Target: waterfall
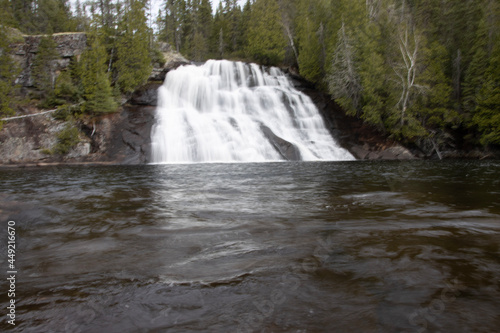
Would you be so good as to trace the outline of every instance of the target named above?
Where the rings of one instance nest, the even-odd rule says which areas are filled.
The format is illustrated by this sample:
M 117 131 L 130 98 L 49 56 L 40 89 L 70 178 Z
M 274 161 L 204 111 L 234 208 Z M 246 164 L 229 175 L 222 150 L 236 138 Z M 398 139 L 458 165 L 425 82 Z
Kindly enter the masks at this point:
M 158 105 L 155 118 L 156 122 L 152 129 L 152 163 L 244 162 L 257 162 L 291 160 L 317 161 L 322 160 L 354 160 L 353 156 L 337 144 L 330 134 L 318 110 L 310 98 L 294 88 L 289 80 L 281 70 L 275 67 L 263 71 L 258 65 L 236 62 L 211 60 L 200 66 L 190 65 L 181 67 L 168 73 L 164 83 L 159 90 Z

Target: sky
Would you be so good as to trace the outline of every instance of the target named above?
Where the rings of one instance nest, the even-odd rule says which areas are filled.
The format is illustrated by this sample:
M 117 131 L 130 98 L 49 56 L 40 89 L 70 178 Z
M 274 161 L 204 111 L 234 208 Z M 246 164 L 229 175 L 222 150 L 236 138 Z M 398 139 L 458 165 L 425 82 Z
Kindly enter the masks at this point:
M 216 10 L 219 5 L 219 2 L 222 0 L 212 0 L 212 4 L 213 12 L 215 13 Z M 245 5 L 246 1 L 247 0 L 238 0 L 239 5 L 242 7 Z

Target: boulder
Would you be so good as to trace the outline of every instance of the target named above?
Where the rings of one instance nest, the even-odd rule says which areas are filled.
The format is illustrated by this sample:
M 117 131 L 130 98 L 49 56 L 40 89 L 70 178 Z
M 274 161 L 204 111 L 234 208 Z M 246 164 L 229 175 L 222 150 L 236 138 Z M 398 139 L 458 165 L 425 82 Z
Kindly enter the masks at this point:
M 301 161 L 301 155 L 299 150 L 296 146 L 289 142 L 278 136 L 268 127 L 262 124 L 261 125 L 261 129 L 263 133 L 276 150 L 285 160 L 294 161 Z
M 400 145 L 396 145 L 385 150 L 383 153 L 386 152 L 393 155 L 396 159 L 402 160 L 415 159 L 416 157 L 406 148 Z
M 363 160 L 367 158 L 370 153 L 370 151 L 360 146 L 357 145 L 352 147 L 349 150 L 354 156 L 357 159 Z
M 181 66 L 191 64 L 188 60 L 179 53 L 171 50 L 170 47 L 165 47 L 162 49 L 162 53 L 165 60 L 165 64 L 161 67 L 157 67 L 153 68 L 152 72 L 149 78 L 149 81 L 158 81 L 163 82 L 168 72 L 177 68 Z

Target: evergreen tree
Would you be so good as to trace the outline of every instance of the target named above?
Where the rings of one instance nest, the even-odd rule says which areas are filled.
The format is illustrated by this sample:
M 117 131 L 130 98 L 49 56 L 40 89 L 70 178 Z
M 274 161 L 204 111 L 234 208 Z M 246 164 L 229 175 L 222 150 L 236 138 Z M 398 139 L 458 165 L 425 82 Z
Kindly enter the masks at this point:
M 466 118 L 470 118 L 477 105 L 478 94 L 481 89 L 486 72 L 488 68 L 488 39 L 486 22 L 482 19 L 478 32 L 473 49 L 473 56 L 466 73 L 463 87 L 464 101 L 464 105 L 465 111 L 470 115 Z
M 164 40 L 175 48 L 179 53 L 183 44 L 182 42 L 183 30 L 184 30 L 183 23 L 184 11 L 186 7 L 185 0 L 166 0 L 164 8 L 164 15 L 162 27 L 163 27 L 163 31 L 160 32 L 160 39 Z
M 500 145 L 500 21 L 500 4 L 496 1 L 488 1 L 485 7 L 485 14 L 478 30 L 478 37 L 476 41 L 476 51 L 471 65 L 467 74 L 467 86 L 465 91 L 469 93 L 469 106 L 473 114 L 472 123 L 477 126 L 480 132 L 480 141 L 483 145 L 492 144 Z M 484 70 L 486 60 L 487 65 Z
M 446 74 L 446 64 L 449 59 L 447 49 L 436 40 L 428 47 L 424 48 L 422 52 L 425 68 L 420 76 L 420 83 L 424 89 L 421 95 L 418 107 L 422 123 L 430 131 L 435 132 L 452 125 L 457 124 L 459 117 L 458 113 L 453 109 L 451 100 L 452 96 L 452 91 L 451 80 Z
M 73 23 L 69 2 L 68 0 L 36 0 L 36 10 L 35 25 L 38 33 L 61 32 L 73 31 L 76 27 Z
M 298 62 L 300 70 L 300 74 L 305 78 L 313 82 L 320 82 L 323 72 L 319 58 L 321 54 L 321 47 L 315 31 L 315 25 L 308 19 L 306 19 L 302 32 L 302 36 L 299 49 Z
M 247 52 L 251 58 L 265 65 L 277 65 L 283 61 L 287 44 L 283 31 L 281 20 L 280 9 L 276 0 L 256 0 L 252 8 L 251 23 L 249 30 Z
M 210 45 L 212 45 L 212 52 L 215 56 L 215 58 L 221 59 L 226 55 L 226 51 L 227 45 L 225 41 L 225 35 L 228 30 L 228 23 L 225 16 L 224 12 L 224 8 L 221 1 L 216 11 L 214 18 L 212 27 L 212 31 L 210 41 Z
M 244 52 L 246 47 L 248 44 L 248 37 L 249 29 L 251 22 L 252 3 L 251 0 L 247 0 L 243 8 L 241 15 L 241 20 L 240 29 L 239 40 L 237 44 L 237 49 Z
M 298 9 L 301 14 L 296 16 L 295 23 L 298 39 L 298 63 L 301 75 L 312 82 L 319 83 L 321 78 L 324 74 L 321 65 L 320 57 L 321 53 L 321 48 L 318 36 L 316 32 L 318 28 L 317 18 L 315 12 L 316 1 L 299 0 Z
M 13 16 L 15 23 L 14 27 L 19 29 L 25 33 L 33 33 L 37 32 L 35 25 L 36 21 L 35 10 L 37 4 L 36 0 L 10 0 L 12 11 Z
M 213 20 L 212 13 L 212 5 L 210 0 L 201 0 L 197 10 L 197 19 L 195 27 L 194 45 L 194 49 L 195 53 L 194 60 L 201 61 L 207 60 L 209 57 L 209 44 L 210 36 L 212 29 Z
M 498 41 L 492 54 L 489 66 L 485 74 L 484 83 L 478 95 L 478 104 L 473 117 L 473 122 L 478 126 L 481 136 L 480 140 L 483 145 L 492 144 L 500 145 L 500 41 Z
M 57 46 L 52 35 L 50 35 L 41 37 L 36 56 L 33 62 L 32 77 L 35 85 L 43 94 L 45 98 L 52 94 L 55 86 L 56 73 L 55 72 L 55 61 L 58 56 L 56 49 Z
M 365 25 L 365 30 L 360 34 L 359 51 L 359 61 L 358 70 L 362 89 L 361 94 L 361 118 L 365 120 L 368 124 L 374 125 L 380 129 L 385 129 L 384 124 L 385 111 L 387 107 L 386 101 L 388 93 L 387 90 L 387 70 L 381 45 L 381 35 L 379 26 L 372 20 Z M 369 17 L 374 17 L 377 15 L 371 7 L 368 12 Z
M 0 118 L 13 114 L 14 112 L 12 108 L 13 95 L 15 87 L 14 85 L 14 81 L 19 72 L 19 68 L 10 55 L 10 49 L 9 45 L 10 39 L 8 35 L 8 28 L 0 25 Z M 1 122 L 0 127 L 1 129 Z
M 107 56 L 105 49 L 101 42 L 96 29 L 95 29 L 88 34 L 88 49 L 82 54 L 79 66 L 79 74 L 81 78 L 84 102 L 82 107 L 82 111 L 93 114 L 112 112 L 116 110 L 117 105 L 113 98 L 112 88 L 109 81 L 106 64 Z
M 149 50 L 147 21 L 145 13 L 145 3 L 141 0 L 129 0 L 129 5 L 126 9 L 120 27 L 122 34 L 117 40 L 117 60 L 114 65 L 117 71 L 117 83 L 123 93 L 130 93 L 141 84 L 145 83 L 151 72 L 151 58 Z
M 13 9 L 9 0 L 0 0 L 0 7 L 2 10 L 0 14 L 0 25 L 10 27 L 14 27 L 18 28 L 18 25 L 15 19 Z

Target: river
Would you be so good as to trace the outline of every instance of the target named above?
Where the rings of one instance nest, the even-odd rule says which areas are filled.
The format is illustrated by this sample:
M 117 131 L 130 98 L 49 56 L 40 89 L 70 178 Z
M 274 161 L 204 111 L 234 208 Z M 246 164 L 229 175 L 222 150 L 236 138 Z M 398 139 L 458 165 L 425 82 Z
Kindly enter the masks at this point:
M 78 167 L 58 167 L 0 170 L 0 261 L 3 277 L 7 270 L 7 221 L 14 221 L 16 233 L 16 326 L 9 325 L 6 319 L 9 283 L 4 277 L 0 283 L 1 330 L 17 332 L 426 332 L 494 332 L 500 327 L 500 161 L 408 161 L 356 162 L 300 162 L 245 164 L 208 164 Z

